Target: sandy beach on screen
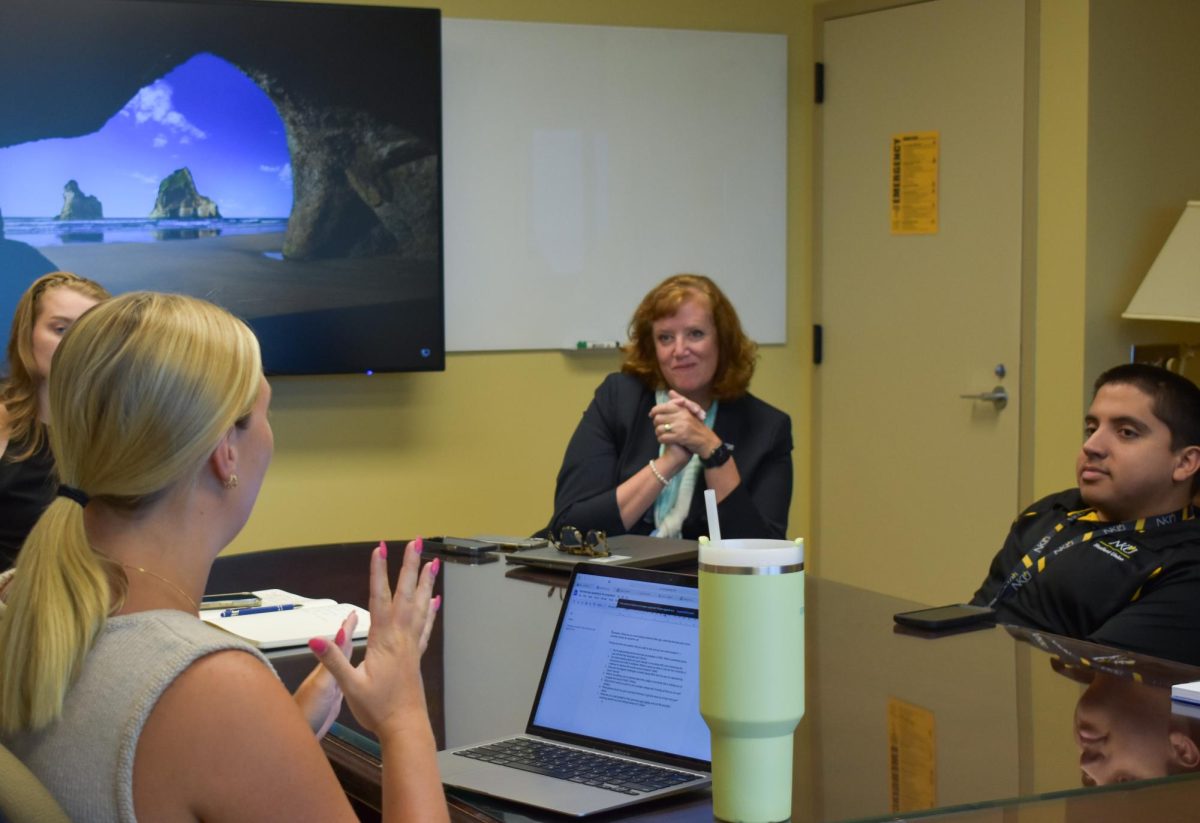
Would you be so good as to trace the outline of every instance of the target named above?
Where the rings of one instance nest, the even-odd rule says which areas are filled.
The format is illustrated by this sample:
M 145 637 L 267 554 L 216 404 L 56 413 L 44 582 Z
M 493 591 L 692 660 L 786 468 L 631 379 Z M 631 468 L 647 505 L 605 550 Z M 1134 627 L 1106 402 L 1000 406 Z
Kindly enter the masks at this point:
M 115 293 L 146 289 L 184 293 L 215 301 L 246 319 L 313 310 L 363 306 L 398 299 L 426 301 L 437 298 L 440 286 L 435 264 L 404 263 L 398 256 L 312 261 L 275 260 L 264 255 L 282 249 L 283 232 L 140 243 L 90 243 L 39 248 L 59 268 L 98 280 Z

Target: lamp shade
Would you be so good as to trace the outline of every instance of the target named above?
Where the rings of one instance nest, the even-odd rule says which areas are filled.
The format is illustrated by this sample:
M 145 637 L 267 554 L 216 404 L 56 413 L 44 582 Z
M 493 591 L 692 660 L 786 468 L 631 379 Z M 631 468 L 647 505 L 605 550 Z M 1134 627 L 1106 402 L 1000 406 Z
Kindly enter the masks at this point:
M 1122 316 L 1127 319 L 1139 319 L 1200 322 L 1200 201 L 1189 201 L 1184 211 Z

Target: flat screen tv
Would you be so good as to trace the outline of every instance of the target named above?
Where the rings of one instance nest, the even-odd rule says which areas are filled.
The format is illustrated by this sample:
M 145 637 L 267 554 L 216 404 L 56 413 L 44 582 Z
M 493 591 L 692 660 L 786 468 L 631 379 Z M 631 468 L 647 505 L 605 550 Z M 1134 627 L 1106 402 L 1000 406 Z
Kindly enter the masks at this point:
M 46 271 L 67 270 L 98 280 L 115 293 L 144 289 L 186 293 L 212 300 L 246 320 L 259 335 L 268 374 L 316 374 L 444 369 L 440 17 L 438 10 L 244 0 L 3 0 L 0 4 L 0 258 L 0 328 L 7 329 L 16 301 L 30 282 Z

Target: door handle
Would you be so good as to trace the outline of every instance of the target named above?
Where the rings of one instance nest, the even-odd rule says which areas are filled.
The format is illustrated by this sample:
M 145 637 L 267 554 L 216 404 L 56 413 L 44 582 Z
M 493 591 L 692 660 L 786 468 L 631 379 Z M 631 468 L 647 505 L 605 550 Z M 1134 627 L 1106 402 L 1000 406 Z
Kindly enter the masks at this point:
M 1003 386 L 996 386 L 992 391 L 975 394 L 962 394 L 959 398 L 992 402 L 997 411 L 1004 409 L 1008 402 L 1008 394 Z

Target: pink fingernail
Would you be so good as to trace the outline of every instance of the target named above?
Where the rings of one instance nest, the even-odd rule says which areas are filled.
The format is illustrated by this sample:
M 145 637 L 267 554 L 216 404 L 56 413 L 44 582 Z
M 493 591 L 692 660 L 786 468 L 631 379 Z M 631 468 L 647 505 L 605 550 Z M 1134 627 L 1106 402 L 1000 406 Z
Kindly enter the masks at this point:
M 421 554 L 423 550 L 423 539 L 421 536 L 417 536 L 412 542 L 414 549 L 417 554 Z
M 308 643 L 309 647 L 315 654 L 320 655 L 324 654 L 328 647 L 328 643 L 325 639 L 318 637 L 310 639 Z
M 431 575 L 436 576 L 440 570 L 441 560 L 440 558 L 435 558 L 430 565 L 431 565 Z
M 379 553 L 382 559 L 386 560 L 387 556 L 387 547 L 385 542 L 381 541 L 378 546 Z
M 442 595 L 438 595 L 432 599 L 432 607 L 435 612 L 439 610 L 441 606 L 442 602 Z
M 345 638 L 345 631 L 344 627 L 339 629 L 334 640 L 335 645 L 341 646 L 344 642 Z

